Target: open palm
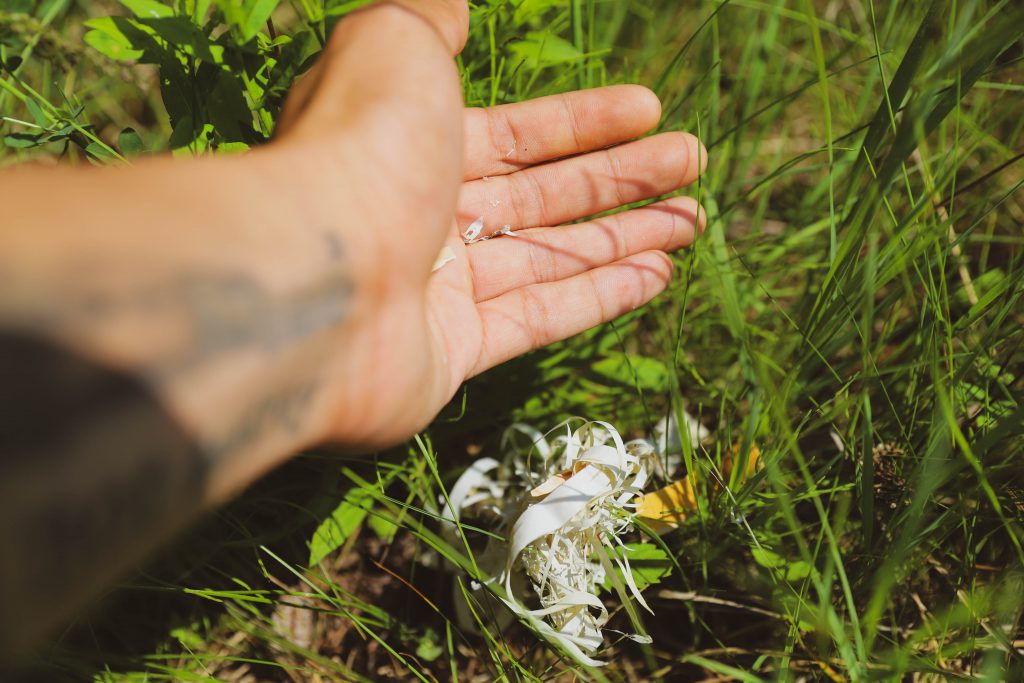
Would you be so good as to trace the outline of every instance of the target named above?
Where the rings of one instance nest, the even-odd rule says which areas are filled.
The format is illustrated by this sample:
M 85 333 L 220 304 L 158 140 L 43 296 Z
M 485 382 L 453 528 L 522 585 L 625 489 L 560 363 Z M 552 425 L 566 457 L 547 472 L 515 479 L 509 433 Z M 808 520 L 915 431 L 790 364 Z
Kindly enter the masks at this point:
M 485 109 L 463 109 L 458 78 L 451 56 L 465 40 L 465 2 L 435 0 L 374 10 L 341 23 L 320 62 L 293 93 L 280 125 L 289 138 L 323 139 L 323 130 L 342 128 L 344 140 L 335 153 L 342 169 L 337 210 L 362 229 L 343 237 L 344 242 L 375 258 L 358 263 L 373 295 L 349 357 L 362 360 L 336 373 L 352 386 L 337 430 L 364 447 L 398 442 L 425 425 L 455 393 L 464 380 L 523 353 L 570 336 L 644 304 L 667 287 L 672 267 L 666 253 L 692 243 L 700 210 L 693 199 L 680 197 L 590 221 L 562 225 L 673 191 L 696 180 L 705 162 L 705 150 L 691 134 L 669 133 L 633 140 L 656 127 L 662 110 L 655 94 L 639 86 L 613 86 Z M 482 216 L 486 236 L 508 225 L 515 234 L 465 245 L 460 233 Z M 435 271 L 431 268 L 445 245 L 453 258 Z
M 696 180 L 704 154 L 695 137 L 681 133 L 667 133 L 621 144 L 655 127 L 660 115 L 659 101 L 649 90 L 634 86 L 619 86 L 539 99 L 509 106 L 466 110 L 464 178 L 457 206 L 457 228 L 447 240 L 457 257 L 433 274 L 429 287 L 431 312 L 445 338 L 445 347 L 451 364 L 450 391 L 454 391 L 463 380 L 525 352 L 565 338 L 638 307 L 663 290 L 672 272 L 666 253 L 691 244 L 699 211 L 695 199 L 676 198 L 610 216 L 571 225 L 556 226 L 676 190 Z M 464 245 L 458 233 L 482 216 L 485 236 L 507 225 L 515 234 Z

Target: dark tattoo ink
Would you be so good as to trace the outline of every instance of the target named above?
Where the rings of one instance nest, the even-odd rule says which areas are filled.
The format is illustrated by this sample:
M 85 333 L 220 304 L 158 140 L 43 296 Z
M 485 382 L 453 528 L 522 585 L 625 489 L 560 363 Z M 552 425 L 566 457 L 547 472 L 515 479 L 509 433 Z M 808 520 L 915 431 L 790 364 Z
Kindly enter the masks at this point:
M 228 351 L 248 346 L 257 346 L 273 352 L 343 322 L 348 309 L 350 285 L 347 279 L 338 278 L 282 298 L 273 298 L 253 280 L 240 276 L 205 277 L 191 276 L 178 283 L 181 306 L 193 313 L 193 345 L 188 356 L 188 362 L 198 363 Z
M 133 323 L 140 328 L 178 320 L 187 330 L 188 338 L 184 347 L 165 357 L 153 359 L 148 372 L 157 377 L 194 368 L 228 353 L 248 348 L 275 352 L 341 324 L 347 316 L 353 291 L 352 281 L 345 275 L 337 275 L 311 287 L 283 295 L 269 293 L 257 280 L 244 274 L 188 273 L 164 282 L 113 291 L 84 287 L 85 292 L 70 300 L 48 320 L 39 321 L 32 327 L 48 329 Z
M 101 365 L 42 340 L 22 334 L 0 333 L 0 606 L 0 652 L 12 653 L 66 616 L 87 597 L 144 556 L 154 542 L 165 538 L 200 509 L 208 462 L 194 441 L 172 418 L 152 391 L 138 378 Z
M 342 260 L 344 253 L 341 241 L 339 237 L 333 232 L 327 230 L 324 234 L 324 239 L 327 246 L 327 254 L 331 262 L 339 262 Z
M 45 315 L 11 316 L 20 332 L 0 330 L 0 656 L 14 653 L 71 613 L 85 599 L 135 563 L 200 510 L 211 469 L 272 433 L 298 434 L 318 388 L 316 381 L 300 381 L 266 396 L 253 396 L 239 420 L 190 435 L 170 414 L 153 387 L 238 353 L 282 353 L 345 321 L 354 287 L 344 273 L 299 291 L 271 292 L 255 278 L 241 273 L 194 272 L 131 287 L 105 286 L 87 277 Z M 112 369 L 47 340 L 72 337 L 95 330 L 147 336 L 137 366 L 127 370 Z M 327 244 L 330 258 L 342 257 L 340 243 Z
M 312 402 L 319 387 L 319 381 L 310 381 L 292 386 L 256 402 L 234 426 L 222 436 L 205 442 L 203 450 L 210 459 L 217 461 L 238 452 L 255 441 L 269 430 L 276 430 L 293 435 L 300 432 L 305 411 Z

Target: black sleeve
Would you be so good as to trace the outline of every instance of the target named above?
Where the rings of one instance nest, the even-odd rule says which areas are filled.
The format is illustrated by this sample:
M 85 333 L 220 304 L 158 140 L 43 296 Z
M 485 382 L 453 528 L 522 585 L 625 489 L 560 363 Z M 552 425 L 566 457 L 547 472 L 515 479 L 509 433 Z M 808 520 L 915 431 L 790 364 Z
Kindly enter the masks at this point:
M 207 465 L 194 439 L 181 428 L 142 379 L 127 372 L 115 370 L 28 334 L 0 332 L 0 657 L 20 651 L 69 614 L 93 593 L 138 561 L 149 550 L 187 520 L 200 504 Z

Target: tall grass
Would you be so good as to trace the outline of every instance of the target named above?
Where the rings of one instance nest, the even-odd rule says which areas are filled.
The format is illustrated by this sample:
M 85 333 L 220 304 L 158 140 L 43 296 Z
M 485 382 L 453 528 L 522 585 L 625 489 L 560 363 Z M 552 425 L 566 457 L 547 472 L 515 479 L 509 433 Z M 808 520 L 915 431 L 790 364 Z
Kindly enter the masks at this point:
M 546 680 L 575 675 L 588 680 L 814 680 L 1024 678 L 1021 612 L 1024 605 L 1024 192 L 1024 6 L 1012 0 L 903 3 L 868 0 L 628 0 L 482 0 L 476 3 L 469 45 L 459 61 L 468 105 L 489 105 L 606 83 L 639 82 L 655 88 L 665 105 L 661 129 L 696 131 L 709 146 L 709 172 L 694 189 L 709 213 L 708 230 L 692 249 L 677 256 L 678 273 L 669 292 L 643 310 L 471 382 L 428 432 L 401 449 L 363 461 L 308 453 L 217 514 L 49 647 L 37 667 L 51 677 L 105 680 Z M 654 645 L 611 642 L 601 671 L 583 671 L 523 626 L 499 627 L 492 602 L 472 587 L 483 529 L 468 527 L 454 546 L 437 534 L 438 499 L 476 453 L 493 451 L 504 426 L 522 420 L 544 429 L 573 414 L 604 419 L 635 435 L 684 406 L 716 431 L 714 443 L 686 454 L 687 469 L 698 485 L 699 511 L 663 541 L 673 556 L 671 573 L 646 592 L 656 614 L 644 620 Z M 116 151 L 116 130 L 132 124 L 148 147 L 167 146 L 171 133 L 144 75 L 128 87 L 108 61 L 59 62 L 79 49 L 76 18 L 114 10 L 105 4 L 25 3 L 0 17 L 0 37 L 17 29 L 55 46 L 51 55 L 27 53 L 18 78 L 0 79 L 3 134 L 23 133 L 35 106 L 63 123 L 81 100 L 80 133 Z M 275 17 L 280 32 L 325 25 L 323 7 L 306 1 L 280 7 Z M 752 479 L 718 482 L 726 458 L 747 460 L 756 447 L 762 467 Z M 85 85 L 76 72 L 101 79 Z

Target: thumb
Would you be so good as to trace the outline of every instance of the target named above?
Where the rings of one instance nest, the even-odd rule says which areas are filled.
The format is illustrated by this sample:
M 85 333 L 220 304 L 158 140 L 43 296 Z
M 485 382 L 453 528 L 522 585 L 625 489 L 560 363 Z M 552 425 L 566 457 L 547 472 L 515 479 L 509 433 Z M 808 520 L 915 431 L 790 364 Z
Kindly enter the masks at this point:
M 462 175 L 463 119 L 462 89 L 453 54 L 463 47 L 468 29 L 468 7 L 465 0 L 387 0 L 352 13 L 338 23 L 315 68 L 289 97 L 278 139 L 313 152 L 329 172 L 349 168 L 345 192 L 357 197 L 360 205 L 373 208 L 374 224 L 391 234 L 401 232 L 411 249 L 430 253 L 423 259 L 428 269 L 451 225 Z
M 378 72 L 370 76 L 372 81 L 406 60 L 399 54 L 403 52 L 421 59 L 432 51 L 438 37 L 448 56 L 460 54 L 468 37 L 469 12 L 466 0 L 382 0 L 349 15 L 336 29 L 322 58 L 294 84 L 278 121 L 276 132 L 279 137 L 289 131 L 321 87 L 331 88 L 331 79 L 324 83 L 324 73 L 328 71 L 335 77 L 340 71 L 343 78 L 362 72 Z M 344 60 L 345 53 L 352 52 L 350 34 L 356 31 L 367 32 L 366 23 L 370 26 L 369 30 L 379 34 L 382 39 L 370 52 L 363 51 L 359 59 L 360 65 L 349 65 L 345 68 L 330 68 L 331 63 Z M 379 12 L 389 7 L 420 22 L 422 30 L 410 40 L 405 36 L 397 37 L 392 19 Z M 387 80 L 393 80 L 393 76 L 387 75 Z M 398 87 L 390 92 L 399 92 Z
M 366 112 L 387 112 L 386 116 L 377 118 L 393 126 L 402 118 L 416 118 L 421 129 L 437 130 L 432 124 L 442 124 L 442 130 L 461 123 L 461 91 L 452 55 L 463 49 L 468 33 L 468 6 L 466 0 L 383 0 L 348 15 L 336 26 L 320 58 L 311 70 L 296 83 L 285 104 L 277 131 L 279 137 L 292 134 L 294 128 L 324 130 L 324 124 L 351 121 Z M 461 145 L 461 128 L 444 131 Z
M 468 33 L 469 15 L 468 4 L 466 0 L 388 0 L 379 4 L 392 4 L 397 5 L 421 17 L 429 23 L 453 55 L 459 54 L 465 46 Z

